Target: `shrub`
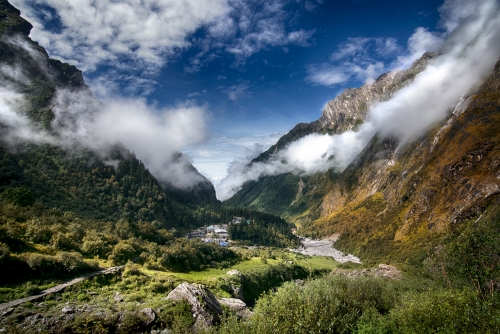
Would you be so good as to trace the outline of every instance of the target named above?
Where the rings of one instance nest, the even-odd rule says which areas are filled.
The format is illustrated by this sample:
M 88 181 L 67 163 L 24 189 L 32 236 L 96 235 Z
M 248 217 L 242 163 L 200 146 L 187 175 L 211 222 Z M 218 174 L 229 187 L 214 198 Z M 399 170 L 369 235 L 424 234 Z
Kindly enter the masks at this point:
M 25 237 L 29 240 L 35 243 L 48 244 L 51 239 L 53 234 L 48 225 L 37 219 L 36 220 L 32 220 L 28 222 L 26 228 Z
M 111 249 L 110 240 L 105 234 L 97 232 L 93 230 L 89 230 L 83 238 L 83 243 L 81 248 L 82 252 L 86 253 L 91 255 L 104 257 L 108 255 Z
M 76 252 L 61 252 L 56 255 L 56 257 L 60 262 L 64 268 L 66 272 L 73 273 L 79 272 L 90 269 L 90 267 L 83 259 L 82 255 Z
M 121 265 L 126 263 L 129 260 L 133 259 L 136 255 L 136 250 L 130 245 L 126 243 L 121 241 L 113 247 L 113 250 L 110 256 L 109 255 L 109 260 L 113 262 L 113 264 L 117 265 Z
M 18 206 L 24 207 L 34 205 L 35 199 L 31 191 L 23 187 L 10 187 L 12 188 L 7 188 L 4 192 L 0 194 L 0 198 L 5 200 Z
M 26 262 L 31 269 L 37 273 L 43 276 L 49 276 L 61 274 L 64 270 L 64 268 L 60 261 L 54 256 L 47 255 L 41 254 L 31 253 L 27 255 Z
M 358 321 L 364 313 L 373 310 L 379 314 L 387 314 L 395 304 L 398 296 L 393 288 L 392 283 L 387 280 L 367 277 L 354 279 L 341 276 L 330 275 L 311 282 L 301 287 L 293 283 L 287 283 L 275 293 L 266 295 L 258 301 L 254 310 L 254 315 L 245 323 L 229 322 L 221 326 L 220 333 L 350 333 L 355 332 Z
M 76 237 L 71 233 L 67 233 L 57 232 L 57 233 L 53 235 L 50 241 L 51 244 L 53 248 L 61 250 L 67 250 L 78 249 Z
M 376 312 L 366 313 L 358 323 L 359 333 L 399 333 L 403 334 L 420 333 L 496 333 L 500 327 L 499 308 L 491 303 L 482 301 L 477 294 L 470 290 L 439 290 L 412 295 L 394 309 L 385 317 Z
M 8 260 L 8 259 L 10 255 L 10 250 L 8 246 L 4 243 L 1 243 L 0 241 L 0 263 L 4 262 L 4 261 Z

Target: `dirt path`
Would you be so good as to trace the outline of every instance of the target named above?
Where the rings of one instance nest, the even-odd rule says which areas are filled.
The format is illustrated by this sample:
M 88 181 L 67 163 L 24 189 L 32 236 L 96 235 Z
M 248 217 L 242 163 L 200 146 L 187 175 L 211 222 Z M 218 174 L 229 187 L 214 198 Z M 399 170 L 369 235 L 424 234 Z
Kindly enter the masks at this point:
M 345 254 L 339 251 L 332 247 L 332 245 L 335 240 L 330 238 L 329 239 L 315 240 L 304 238 L 301 240 L 302 246 L 296 249 L 291 250 L 291 251 L 303 254 L 312 256 L 312 255 L 332 257 L 338 262 L 344 263 L 347 262 L 361 263 L 360 259 L 350 254 Z
M 41 293 L 37 295 L 23 298 L 11 301 L 6 303 L 0 304 L 0 315 L 5 315 L 3 314 L 10 311 L 8 309 L 30 301 L 36 301 L 44 298 L 45 296 L 62 291 L 63 290 L 68 287 L 83 281 L 92 277 L 100 275 L 113 274 L 120 272 L 125 266 L 117 266 L 100 270 L 95 272 L 89 273 L 80 277 L 72 279 L 72 280 L 62 284 L 53 287 L 46 290 L 41 291 Z

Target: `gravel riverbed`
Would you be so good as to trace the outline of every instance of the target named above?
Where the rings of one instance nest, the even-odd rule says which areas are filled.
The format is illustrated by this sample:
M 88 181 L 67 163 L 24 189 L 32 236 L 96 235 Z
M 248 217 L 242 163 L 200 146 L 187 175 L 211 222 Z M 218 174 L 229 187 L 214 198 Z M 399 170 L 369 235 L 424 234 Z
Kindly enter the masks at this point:
M 310 255 L 333 257 L 337 261 L 343 263 L 348 262 L 361 263 L 360 259 L 353 255 L 349 254 L 345 254 L 336 249 L 332 247 L 333 243 L 335 240 L 330 238 L 326 239 L 318 240 L 314 240 L 306 238 L 301 239 L 302 246 L 291 250 L 291 251 L 306 255 Z

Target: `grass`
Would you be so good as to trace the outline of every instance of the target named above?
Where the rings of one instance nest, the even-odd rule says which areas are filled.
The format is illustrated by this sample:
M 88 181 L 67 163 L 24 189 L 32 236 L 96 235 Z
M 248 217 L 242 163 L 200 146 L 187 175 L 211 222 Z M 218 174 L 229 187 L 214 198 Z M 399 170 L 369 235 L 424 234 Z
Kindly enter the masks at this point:
M 201 271 L 193 271 L 185 273 L 180 272 L 149 270 L 141 267 L 141 272 L 148 276 L 155 277 L 171 278 L 177 281 L 182 281 L 202 283 L 206 284 L 214 282 L 219 278 L 225 277 L 230 270 L 237 270 L 243 273 L 250 272 L 262 271 L 266 269 L 271 265 L 277 265 L 286 261 L 279 259 L 266 259 L 267 264 L 262 262 L 261 257 L 253 257 L 248 260 L 239 263 L 230 267 L 223 269 L 215 269 L 213 268 Z M 295 264 L 302 266 L 310 271 L 315 270 L 332 270 L 337 267 L 340 263 L 336 262 L 333 258 L 317 256 L 307 257 L 290 252 L 290 260 Z

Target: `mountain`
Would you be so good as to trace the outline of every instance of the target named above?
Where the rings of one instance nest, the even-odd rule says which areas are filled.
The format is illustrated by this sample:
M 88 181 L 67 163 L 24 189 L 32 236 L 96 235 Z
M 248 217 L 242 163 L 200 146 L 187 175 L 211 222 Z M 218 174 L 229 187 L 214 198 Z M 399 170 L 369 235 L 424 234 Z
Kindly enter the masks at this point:
M 490 76 L 474 94 L 463 97 L 445 120 L 429 129 L 417 139 L 404 144 L 392 137 L 375 135 L 351 164 L 342 173 L 335 169 L 302 177 L 291 174 L 263 177 L 256 181 L 249 182 L 235 195 L 225 203 L 258 208 L 281 215 L 298 225 L 300 234 L 316 237 L 339 235 L 336 247 L 348 252 L 353 252 L 367 260 L 386 257 L 393 260 L 415 264 L 422 263 L 430 246 L 439 238 L 455 228 L 474 223 L 484 217 L 496 214 L 500 208 L 500 61 Z M 354 127 L 365 118 L 366 105 L 371 101 L 387 99 L 421 70 L 432 55 L 428 54 L 415 63 L 410 70 L 393 77 L 405 78 L 395 81 L 388 75 L 381 76 L 373 85 L 347 90 L 337 98 L 329 102 L 320 120 L 307 125 L 300 124 L 268 151 L 256 158 L 263 160 L 288 142 L 308 132 L 326 131 L 338 133 Z
M 6 1 L 2 0 L 0 4 L 0 72 L 2 112 L 0 118 L 3 136 L 0 140 L 0 192 L 9 194 L 21 189 L 31 194 L 39 206 L 46 209 L 54 208 L 72 213 L 77 217 L 104 221 L 131 220 L 157 221 L 161 226 L 181 228 L 185 225 L 196 224 L 192 211 L 186 204 L 204 205 L 217 204 L 213 185 L 189 164 L 184 167 L 204 181 L 190 189 L 179 189 L 160 182 L 152 175 L 140 160 L 124 146 L 118 143 L 103 150 L 96 150 L 73 142 L 69 143 L 61 134 L 54 110 L 59 89 L 75 94 L 89 101 L 88 109 L 79 112 L 98 113 L 103 104 L 94 98 L 85 83 L 81 71 L 75 67 L 50 58 L 44 49 L 28 37 L 32 27 L 30 23 L 20 17 L 20 12 Z M 68 119 L 76 123 L 74 115 L 69 115 Z
M 308 124 L 302 122 L 296 126 L 288 133 L 279 139 L 277 143 L 254 159 L 251 163 L 268 161 L 271 156 L 294 141 L 313 133 L 319 133 L 340 134 L 346 131 L 355 129 L 364 122 L 370 104 L 381 101 L 387 101 L 400 89 L 406 86 L 413 81 L 414 77 L 424 69 L 427 63 L 434 55 L 430 53 L 426 53 L 411 66 L 408 70 L 383 74 L 371 84 L 366 84 L 359 88 L 346 89 L 342 94 L 327 103 L 320 119 Z M 315 174 L 311 176 L 300 176 L 290 173 L 273 176 L 264 176 L 255 181 L 250 181 L 244 184 L 241 190 L 224 203 L 228 205 L 239 206 L 246 206 L 280 215 L 296 223 L 306 222 L 319 217 L 319 209 L 322 199 L 327 193 L 326 185 L 328 180 L 335 180 L 338 175 L 334 172 L 327 174 Z

